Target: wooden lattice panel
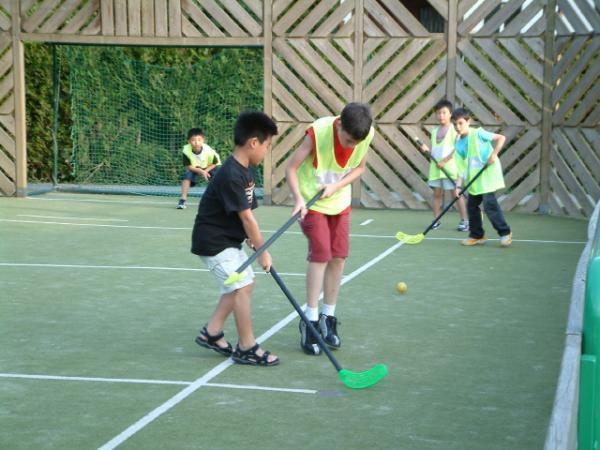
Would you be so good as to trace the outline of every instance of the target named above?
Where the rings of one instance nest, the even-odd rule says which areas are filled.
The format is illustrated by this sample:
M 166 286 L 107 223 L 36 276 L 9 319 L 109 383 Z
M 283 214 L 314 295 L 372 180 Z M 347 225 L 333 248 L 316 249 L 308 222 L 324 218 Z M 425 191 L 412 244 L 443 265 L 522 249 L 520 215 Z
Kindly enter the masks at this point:
M 431 191 L 426 182 L 429 164 L 428 162 L 411 141 L 411 137 L 415 135 L 415 126 L 398 126 L 394 124 L 382 124 L 376 127 L 376 132 L 367 159 L 367 168 L 362 177 L 361 202 L 366 206 L 373 207 L 426 209 L 431 199 Z
M 428 31 L 405 5 L 405 2 L 398 0 L 364 0 L 364 25 L 365 35 L 369 37 L 405 37 L 409 36 L 420 37 L 425 37 L 431 35 Z M 446 21 L 448 16 L 448 1 L 431 0 L 428 2 Z
M 260 36 L 263 30 L 262 21 L 262 0 L 230 0 L 226 1 L 206 0 L 199 1 L 189 0 L 181 0 L 181 9 L 182 35 L 190 37 L 202 36 L 215 37 L 235 37 Z
M 0 0 L 0 31 L 8 31 L 12 28 L 11 14 L 12 8 L 10 0 Z
M 353 89 L 353 47 L 351 39 L 323 39 L 275 38 L 273 44 L 273 76 L 272 80 L 273 98 L 273 116 L 277 121 L 290 122 L 312 122 L 318 117 L 338 114 L 346 103 L 352 101 Z
M 99 34 L 101 28 L 100 9 L 100 0 L 57 0 L 29 1 L 23 0 L 21 3 L 21 26 L 22 30 L 28 33 L 50 33 L 94 35 Z
M 12 65 L 13 54 L 12 51 L 12 42 L 9 36 L 4 35 L 0 35 L 0 195 L 13 195 L 15 191 L 15 158 L 16 152 L 14 134 L 15 136 L 14 105 L 13 87 L 14 83 Z
M 554 82 L 553 101 L 554 106 L 553 123 L 559 125 L 574 126 L 578 125 L 591 126 L 598 126 L 600 119 L 600 73 L 598 66 L 600 59 L 600 41 L 598 37 L 582 36 L 562 37 L 555 42 L 555 64 L 553 68 L 553 78 Z
M 518 125 L 523 124 L 538 125 L 541 120 L 543 70 L 542 62 L 543 52 L 543 43 L 541 38 L 478 38 L 468 39 L 460 39 L 458 46 L 460 58 L 457 58 L 457 75 L 459 79 L 456 87 L 457 97 L 460 103 L 470 109 L 478 121 L 485 124 L 503 124 Z
M 598 33 L 600 30 L 600 4 L 597 0 L 593 6 L 586 0 L 557 0 L 558 14 L 556 24 L 556 30 L 558 35 L 582 34 Z
M 374 117 L 379 123 L 392 123 L 398 121 L 406 123 L 416 123 L 429 119 L 433 105 L 445 96 L 446 72 L 445 43 L 444 39 L 420 38 L 371 38 L 366 40 L 364 45 L 363 86 L 362 100 L 371 104 Z
M 273 23 L 273 35 L 278 36 L 303 37 L 328 37 L 332 36 L 339 37 L 348 37 L 353 34 L 355 25 L 354 0 L 346 0 L 342 2 L 338 0 L 306 0 L 302 1 L 286 0 L 274 0 L 272 13 Z
M 459 35 L 492 36 L 537 36 L 542 34 L 546 26 L 546 22 L 544 14 L 544 0 L 511 0 L 507 2 L 501 2 L 497 0 L 485 0 L 481 2 L 477 0 L 459 0 L 458 13 L 459 20 L 458 31 Z
M 292 198 L 288 185 L 285 178 L 285 171 L 287 164 L 289 158 L 295 149 L 297 149 L 302 142 L 309 124 L 305 123 L 292 123 L 280 122 L 278 125 L 279 135 L 274 138 L 270 155 L 272 163 L 272 201 L 276 204 L 291 204 Z
M 585 216 L 589 217 L 593 211 L 595 204 L 600 198 L 600 134 L 597 127 L 593 128 L 569 128 L 555 127 L 552 133 L 550 184 L 551 191 L 550 205 L 554 214 L 564 214 L 577 217 Z

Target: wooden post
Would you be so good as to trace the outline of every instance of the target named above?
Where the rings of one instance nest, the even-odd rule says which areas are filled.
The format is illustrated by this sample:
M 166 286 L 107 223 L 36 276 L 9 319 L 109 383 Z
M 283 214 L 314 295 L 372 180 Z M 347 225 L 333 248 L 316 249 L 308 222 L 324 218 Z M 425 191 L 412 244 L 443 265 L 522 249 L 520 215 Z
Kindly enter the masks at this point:
M 264 40 L 263 53 L 264 75 L 264 112 L 272 117 L 272 76 L 273 70 L 272 47 L 272 0 L 264 0 L 263 7 L 263 32 Z M 272 152 L 269 152 L 263 167 L 263 174 L 264 188 L 263 200 L 265 205 L 272 205 Z
M 27 152 L 26 129 L 25 100 L 25 80 L 24 57 L 24 47 L 21 39 L 20 0 L 13 0 L 11 13 L 12 15 L 12 35 L 14 94 L 15 147 L 16 155 L 16 197 L 25 197 L 27 193 Z
M 353 76 L 354 85 L 353 100 L 358 102 L 362 101 L 362 96 L 363 84 L 362 79 L 363 57 L 364 31 L 364 0 L 355 0 L 354 23 L 354 71 Z M 361 194 L 362 188 L 360 178 L 352 183 L 352 207 L 361 207 Z
M 542 118 L 542 126 L 540 166 L 540 187 L 539 191 L 540 199 L 538 212 L 545 214 L 550 213 L 549 197 L 550 193 L 549 177 L 550 169 L 550 156 L 552 140 L 553 98 L 554 83 L 553 76 L 554 54 L 554 37 L 556 18 L 556 0 L 548 0 L 546 4 L 544 13 L 546 20 L 546 26 L 544 38 L 544 56 L 543 79 Z
M 457 41 L 458 11 L 458 0 L 449 0 L 448 5 L 447 40 L 447 69 L 446 92 L 446 98 L 453 103 L 455 103 L 456 97 L 456 73 Z

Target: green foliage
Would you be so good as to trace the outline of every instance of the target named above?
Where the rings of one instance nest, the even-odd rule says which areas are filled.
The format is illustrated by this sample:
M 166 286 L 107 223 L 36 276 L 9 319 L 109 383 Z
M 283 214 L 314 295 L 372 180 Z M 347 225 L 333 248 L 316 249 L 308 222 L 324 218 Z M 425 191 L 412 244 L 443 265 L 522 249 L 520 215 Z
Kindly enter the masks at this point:
M 53 86 L 52 79 L 53 73 L 52 44 L 27 43 L 25 51 L 26 91 L 26 105 L 28 168 L 30 181 L 51 181 L 52 175 L 53 149 L 52 133 L 53 123 Z M 58 169 L 58 178 L 62 180 L 69 180 L 71 170 L 68 162 L 71 147 L 70 132 L 71 119 L 68 98 L 68 82 L 65 72 L 64 61 L 59 60 L 61 76 L 60 110 L 58 133 L 59 162 Z
M 262 109 L 262 50 L 247 48 L 166 48 L 70 46 L 57 46 L 61 63 L 61 117 L 59 129 L 60 180 L 84 183 L 178 185 L 183 170 L 180 151 L 189 128 L 199 126 L 205 131 L 207 141 L 224 159 L 233 149 L 232 129 L 237 113 L 247 109 Z M 31 124 L 29 141 L 30 163 L 35 179 L 50 180 L 52 149 L 52 70 L 50 45 L 36 45 L 28 48 L 28 118 Z

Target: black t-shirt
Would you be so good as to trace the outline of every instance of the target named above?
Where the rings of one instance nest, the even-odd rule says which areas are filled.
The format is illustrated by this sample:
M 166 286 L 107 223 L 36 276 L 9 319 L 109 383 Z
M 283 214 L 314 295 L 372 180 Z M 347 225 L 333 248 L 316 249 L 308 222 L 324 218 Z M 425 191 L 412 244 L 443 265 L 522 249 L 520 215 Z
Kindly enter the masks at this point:
M 247 237 L 238 213 L 249 208 L 253 209 L 257 207 L 257 203 L 254 191 L 255 183 L 254 168 L 241 165 L 234 157 L 230 156 L 209 183 L 199 205 L 192 234 L 192 253 L 204 256 L 213 256 L 230 247 L 241 248 L 241 244 Z

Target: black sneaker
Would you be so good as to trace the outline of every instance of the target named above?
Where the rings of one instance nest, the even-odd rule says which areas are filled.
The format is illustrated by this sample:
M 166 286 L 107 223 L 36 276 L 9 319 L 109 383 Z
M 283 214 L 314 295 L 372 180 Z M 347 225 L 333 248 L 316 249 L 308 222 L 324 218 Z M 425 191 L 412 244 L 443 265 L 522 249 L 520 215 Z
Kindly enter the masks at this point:
M 322 337 L 325 342 L 330 348 L 335 349 L 339 349 L 341 345 L 341 341 L 337 333 L 337 326 L 338 322 L 336 316 L 329 316 L 324 314 L 320 314 L 319 321 L 319 329 Z
M 299 326 L 301 337 L 300 345 L 306 354 L 313 355 L 320 355 L 321 351 L 316 339 L 312 334 L 303 320 L 301 320 Z M 317 332 L 319 332 L 319 321 L 311 321 L 312 326 L 313 325 Z
M 176 208 L 179 209 L 185 209 L 187 207 L 186 204 L 186 200 L 180 199 Z

